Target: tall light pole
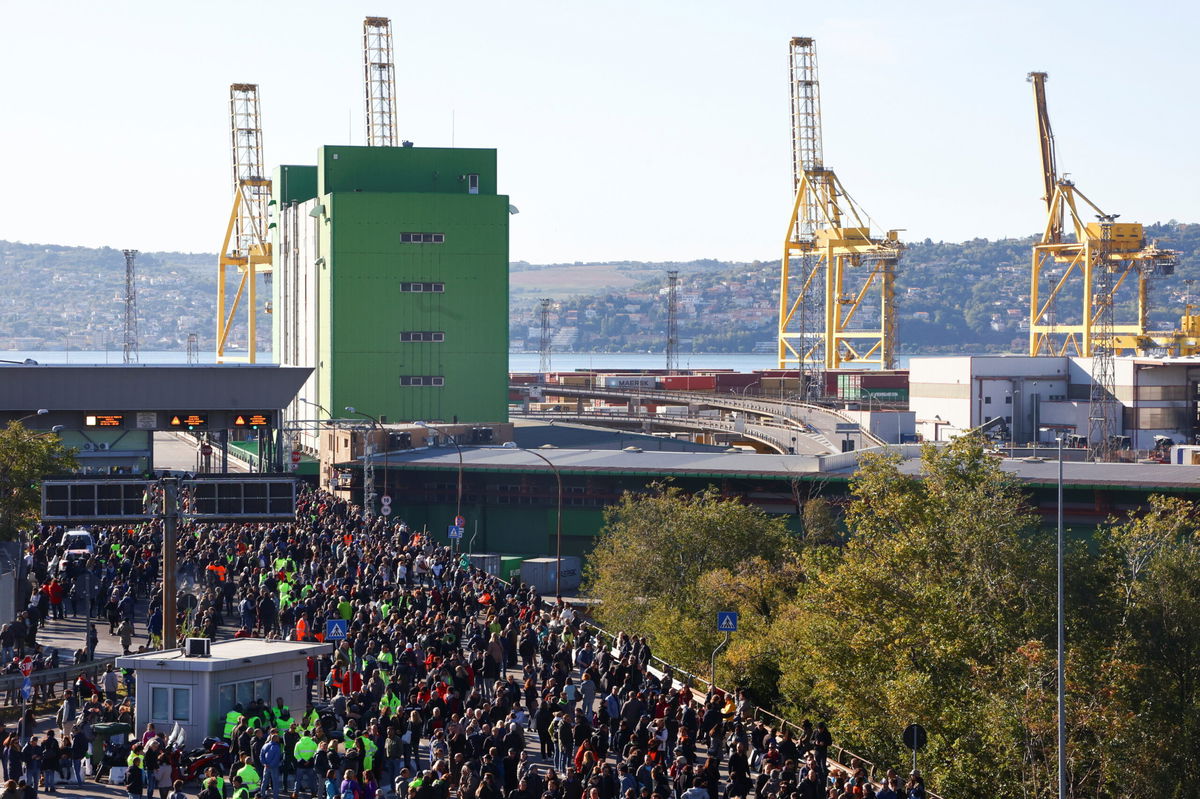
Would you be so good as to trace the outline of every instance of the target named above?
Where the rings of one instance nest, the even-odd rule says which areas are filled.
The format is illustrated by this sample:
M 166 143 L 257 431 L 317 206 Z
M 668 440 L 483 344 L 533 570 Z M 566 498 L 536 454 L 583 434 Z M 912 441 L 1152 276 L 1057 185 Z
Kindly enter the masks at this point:
M 368 434 L 364 454 L 364 500 L 363 515 L 364 521 L 369 521 L 374 517 L 373 504 L 376 498 L 373 456 L 375 448 L 372 436 Z M 346 406 L 345 411 L 352 414 L 361 416 L 371 421 L 374 429 L 382 429 L 382 425 L 377 418 L 369 414 L 358 411 L 352 406 Z
M 456 513 L 455 523 L 462 515 L 463 475 L 464 464 L 462 449 L 455 436 L 451 436 L 437 426 L 421 421 L 415 421 L 414 424 L 423 428 L 434 431 L 451 442 L 457 450 L 458 460 Z
M 562 596 L 561 587 L 561 575 L 562 555 L 561 551 L 562 537 L 562 513 L 563 493 L 561 477 L 559 470 L 552 461 L 540 452 L 532 449 L 523 450 L 537 457 L 547 464 L 553 472 L 557 483 L 557 511 L 556 534 L 556 567 L 555 584 L 556 600 L 561 601 Z
M 1065 711 L 1065 634 L 1064 611 L 1065 598 L 1064 583 L 1064 517 L 1063 494 L 1063 438 L 1060 434 L 1057 439 L 1058 470 L 1057 489 L 1057 621 L 1057 722 L 1058 752 L 1058 799 L 1067 799 L 1067 771 L 1066 748 L 1067 741 Z
M 13 421 L 21 423 L 28 419 L 32 418 L 36 416 L 40 416 L 48 414 L 50 410 L 42 408 L 44 409 L 38 409 L 35 413 L 28 414 Z

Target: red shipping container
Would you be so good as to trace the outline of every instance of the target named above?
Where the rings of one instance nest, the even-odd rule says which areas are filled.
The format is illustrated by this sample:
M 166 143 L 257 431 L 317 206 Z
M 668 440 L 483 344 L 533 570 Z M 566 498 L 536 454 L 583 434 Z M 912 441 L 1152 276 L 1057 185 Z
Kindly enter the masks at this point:
M 864 388 L 907 388 L 909 385 L 908 375 L 881 373 L 879 374 L 862 374 L 860 386 Z

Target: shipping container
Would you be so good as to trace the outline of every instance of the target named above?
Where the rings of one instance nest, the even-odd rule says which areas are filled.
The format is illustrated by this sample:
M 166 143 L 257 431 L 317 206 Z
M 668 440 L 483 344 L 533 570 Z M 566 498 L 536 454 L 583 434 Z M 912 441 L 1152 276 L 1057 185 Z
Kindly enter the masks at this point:
M 509 582 L 513 581 L 514 577 L 520 578 L 520 571 L 524 558 L 520 556 L 500 556 L 500 578 Z
M 860 385 L 865 388 L 869 387 L 874 388 L 907 388 L 909 384 L 908 373 L 885 373 L 868 373 L 861 376 Z
M 909 398 L 909 388 L 870 388 L 864 387 L 859 390 L 858 399 L 863 400 L 868 399 L 872 399 L 879 402 L 898 403 L 907 403 Z
M 652 375 L 617 375 L 607 374 L 598 377 L 603 388 L 625 389 L 630 388 L 653 389 L 657 387 L 658 378 Z
M 523 583 L 531 585 L 542 595 L 553 595 L 558 587 L 565 591 L 572 591 L 578 588 L 581 582 L 581 558 L 574 556 L 563 556 L 560 575 L 557 561 L 554 557 L 534 558 L 524 560 L 520 568 L 520 576 Z
M 717 390 L 722 391 L 733 389 L 742 389 L 760 384 L 761 378 L 761 374 L 749 373 L 742 373 L 730 372 L 728 373 L 719 373 L 715 375 L 715 385 Z
M 661 378 L 663 388 L 667 390 L 706 391 L 713 391 L 716 387 L 716 377 L 711 375 L 668 375 Z
M 478 568 L 490 575 L 495 576 L 500 576 L 501 564 L 501 556 L 498 554 L 486 553 L 478 553 L 468 555 L 472 567 Z

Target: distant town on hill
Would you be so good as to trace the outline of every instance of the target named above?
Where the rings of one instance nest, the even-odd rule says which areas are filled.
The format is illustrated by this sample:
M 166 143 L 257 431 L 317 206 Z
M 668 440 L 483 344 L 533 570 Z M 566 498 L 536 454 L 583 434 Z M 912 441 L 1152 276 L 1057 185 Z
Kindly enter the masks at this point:
M 701 260 L 675 263 L 622 262 L 545 264 L 513 263 L 510 270 L 510 336 L 513 350 L 537 350 L 540 338 L 539 299 L 553 298 L 550 318 L 555 352 L 658 352 L 665 348 L 667 270 L 678 270 L 680 352 L 728 352 L 773 351 L 777 312 L 778 260 L 739 262 Z M 900 353 L 1023 351 L 1026 342 L 1031 238 L 994 241 L 979 239 L 960 243 L 910 242 L 898 268 L 896 298 Z M 121 250 L 0 242 L 0 350 L 120 350 L 123 328 L 125 263 Z M 202 351 L 213 349 L 216 271 L 214 254 L 150 252 L 137 255 L 140 347 L 147 350 L 184 350 L 191 333 Z M 1173 276 L 1156 279 L 1151 294 L 1151 328 L 1173 330 L 1186 302 L 1200 299 L 1200 225 L 1172 222 L 1148 226 L 1146 237 L 1181 253 Z M 270 319 L 260 316 L 260 351 L 270 347 Z

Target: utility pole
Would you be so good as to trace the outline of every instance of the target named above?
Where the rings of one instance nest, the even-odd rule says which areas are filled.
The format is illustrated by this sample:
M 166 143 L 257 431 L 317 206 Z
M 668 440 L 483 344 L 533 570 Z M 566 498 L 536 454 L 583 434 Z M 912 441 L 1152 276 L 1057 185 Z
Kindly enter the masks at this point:
M 163 494 L 163 529 L 162 552 L 163 584 L 163 617 L 162 626 L 163 650 L 172 649 L 178 646 L 178 636 L 176 626 L 176 602 L 177 594 L 176 571 L 177 529 L 179 517 L 178 494 L 179 485 L 177 478 L 162 478 L 161 483 Z
M 669 374 L 673 374 L 679 369 L 678 360 L 678 271 L 672 270 L 667 272 L 668 284 L 666 362 L 666 368 Z
M 540 356 L 539 371 L 544 375 L 551 371 L 551 361 L 552 339 L 550 327 L 550 312 L 553 300 L 549 298 L 541 298 L 540 303 L 540 331 L 539 352 Z
M 125 303 L 123 349 L 123 361 L 127 364 L 139 362 L 139 353 L 135 281 L 136 275 L 135 261 L 138 251 L 131 249 L 124 249 L 123 253 L 125 260 Z

